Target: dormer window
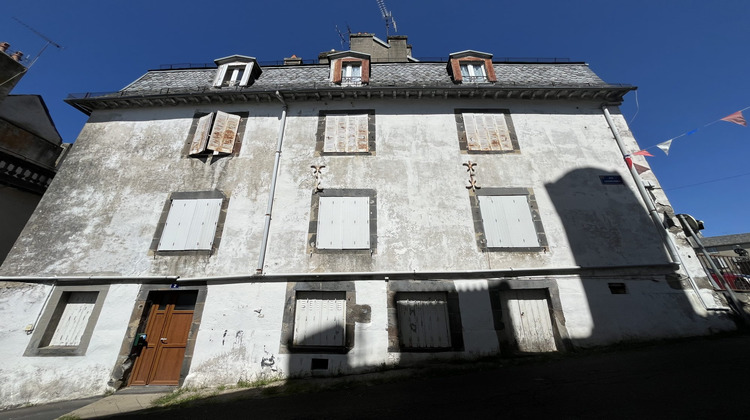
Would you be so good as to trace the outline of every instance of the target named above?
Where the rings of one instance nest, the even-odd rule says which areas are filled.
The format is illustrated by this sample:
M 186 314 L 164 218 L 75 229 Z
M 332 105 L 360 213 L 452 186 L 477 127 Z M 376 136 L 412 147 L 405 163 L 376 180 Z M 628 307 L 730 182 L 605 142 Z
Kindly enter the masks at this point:
M 238 55 L 227 57 L 215 60 L 218 67 L 214 80 L 213 86 L 218 88 L 227 87 L 241 87 L 250 86 L 259 77 L 262 72 L 255 58 Z
M 460 61 L 460 70 L 462 78 L 464 82 L 472 82 L 476 83 L 481 82 L 487 82 L 487 78 L 486 73 L 483 62 L 468 62 Z
M 468 50 L 451 54 L 450 57 L 447 70 L 455 83 L 477 83 L 496 82 L 497 80 L 492 62 L 492 55 L 476 51 Z
M 328 57 L 331 67 L 331 81 L 342 86 L 358 86 L 369 83 L 370 67 L 370 55 L 352 51 L 346 51 L 330 54 Z

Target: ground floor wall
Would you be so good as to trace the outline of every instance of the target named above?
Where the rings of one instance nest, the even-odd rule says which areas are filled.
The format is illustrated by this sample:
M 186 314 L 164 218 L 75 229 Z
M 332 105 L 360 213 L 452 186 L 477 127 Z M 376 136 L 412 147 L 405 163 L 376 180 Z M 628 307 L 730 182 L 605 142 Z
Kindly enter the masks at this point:
M 159 383 L 160 374 L 150 375 L 143 359 L 161 350 L 162 363 L 174 372 L 175 385 L 196 386 L 226 385 L 277 377 L 344 374 L 432 360 L 560 351 L 627 341 L 709 334 L 735 328 L 727 311 L 707 311 L 692 289 L 668 276 L 578 275 L 552 275 L 505 278 L 424 280 L 406 279 L 313 281 L 305 278 L 262 282 L 241 281 L 165 284 L 90 284 L 66 285 L 7 283 L 0 290 L 0 319 L 4 319 L 0 335 L 0 402 L 2 408 L 92 396 L 126 386 L 138 375 L 138 383 Z M 182 339 L 175 339 L 166 322 L 158 334 L 153 320 L 184 317 Z M 139 335 L 149 331 L 148 344 L 138 343 Z M 184 303 L 169 296 L 189 297 Z

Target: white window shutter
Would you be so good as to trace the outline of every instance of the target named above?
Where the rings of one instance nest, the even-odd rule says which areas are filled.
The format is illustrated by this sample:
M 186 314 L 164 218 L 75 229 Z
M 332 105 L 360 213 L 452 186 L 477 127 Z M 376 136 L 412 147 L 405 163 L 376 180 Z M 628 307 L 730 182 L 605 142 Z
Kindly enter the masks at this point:
M 199 118 L 194 135 L 193 137 L 189 154 L 194 155 L 202 153 L 206 150 L 209 134 L 209 132 L 214 115 L 213 113 L 212 113 Z
M 487 247 L 538 247 L 539 244 L 536 231 L 529 207 L 527 196 L 523 195 L 512 195 L 508 196 L 479 196 L 479 201 Z
M 193 250 L 211 250 L 215 236 L 223 200 L 219 198 L 214 199 L 177 199 L 173 200 L 162 234 L 158 248 L 159 251 Z
M 401 345 L 408 348 L 445 348 L 451 345 L 448 310 L 445 296 L 441 293 L 416 293 L 397 299 L 397 316 Z
M 346 307 L 345 292 L 326 292 L 310 291 L 308 292 L 297 292 L 295 312 L 295 319 L 293 337 L 293 344 L 300 346 L 345 346 Z
M 215 78 L 213 84 L 214 87 L 221 87 L 224 78 L 226 73 L 229 66 L 227 65 L 221 65 L 217 70 Z
M 317 240 L 316 246 L 320 249 L 370 249 L 369 197 L 319 197 Z
M 326 118 L 324 138 L 323 152 L 339 152 L 344 153 L 369 152 L 369 131 L 368 123 L 369 119 L 367 114 L 343 115 L 328 114 Z
M 70 292 L 64 309 L 57 326 L 49 343 L 49 346 L 78 346 L 79 344 L 94 308 L 98 294 L 98 292 Z
M 232 153 L 237 136 L 241 117 L 236 115 L 225 113 L 217 110 L 216 120 L 212 129 L 210 139 L 208 146 L 208 150 L 213 150 L 218 153 Z
M 254 63 L 250 62 L 245 65 L 245 69 L 244 70 L 243 75 L 240 81 L 240 86 L 247 86 L 249 82 L 249 80 Z

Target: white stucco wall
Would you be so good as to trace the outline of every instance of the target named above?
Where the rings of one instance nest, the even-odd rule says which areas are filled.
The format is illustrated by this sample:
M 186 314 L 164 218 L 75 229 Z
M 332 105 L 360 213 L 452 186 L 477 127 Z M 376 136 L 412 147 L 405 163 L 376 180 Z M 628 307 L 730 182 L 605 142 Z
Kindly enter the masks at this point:
M 31 338 L 24 330 L 27 325 L 35 323 L 51 290 L 51 286 L 22 284 L 7 285 L 0 289 L 0 317 L 3 321 L 0 331 L 0 379 L 0 408 L 80 398 L 103 394 L 110 389 L 107 385 L 122 343 L 139 286 L 132 284 L 115 284 L 110 286 L 85 355 L 65 357 L 56 356 L 34 357 L 23 356 Z

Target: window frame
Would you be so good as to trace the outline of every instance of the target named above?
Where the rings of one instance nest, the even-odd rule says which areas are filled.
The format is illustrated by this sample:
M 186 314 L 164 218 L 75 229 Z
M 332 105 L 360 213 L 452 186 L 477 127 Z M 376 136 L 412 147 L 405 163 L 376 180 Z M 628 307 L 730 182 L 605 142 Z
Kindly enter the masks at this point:
M 369 84 L 371 72 L 370 65 L 370 55 L 354 51 L 345 51 L 336 53 L 329 54 L 328 58 L 330 65 L 330 79 L 331 83 L 344 87 L 348 86 L 355 87 Z M 361 70 L 359 83 L 351 83 L 343 80 L 343 73 L 345 65 L 353 65 L 359 63 Z
M 450 54 L 448 63 L 447 70 L 452 79 L 455 84 L 460 84 L 465 81 L 469 83 L 493 83 L 497 82 L 497 76 L 492 61 L 492 54 L 471 50 L 467 50 Z M 482 62 L 485 79 L 480 81 L 476 80 L 465 80 L 461 71 L 461 65 L 465 63 L 475 65 Z
M 166 256 L 187 255 L 211 255 L 218 250 L 222 237 L 229 201 L 229 197 L 219 190 L 212 191 L 188 192 L 172 192 L 166 201 L 161 213 L 149 251 L 149 255 L 162 255 Z M 160 250 L 159 245 L 166 226 L 166 222 L 174 200 L 196 200 L 198 199 L 222 199 L 222 202 L 212 244 L 210 249 L 186 250 Z
M 109 289 L 109 285 L 97 285 L 95 286 L 54 286 L 47 305 L 43 310 L 42 314 L 34 329 L 31 339 L 23 355 L 25 357 L 52 357 L 85 356 Z M 62 315 L 67 304 L 67 300 L 71 294 L 77 292 L 97 292 L 97 297 L 79 342 L 77 346 L 52 346 L 48 345 L 58 326 Z
M 202 159 L 213 157 L 219 158 L 227 156 L 235 156 L 239 155 L 243 142 L 246 126 L 249 116 L 249 112 L 229 112 L 218 110 L 210 112 L 196 112 L 194 113 L 192 122 L 186 138 L 186 143 L 182 152 L 182 156 L 193 159 L 195 158 Z M 232 149 L 230 153 L 215 151 L 208 148 L 211 141 L 210 136 L 213 132 L 214 125 L 217 113 L 222 113 L 240 117 Z M 213 115 L 211 122 L 206 131 L 207 135 L 201 152 L 191 153 L 192 147 L 195 140 L 196 132 L 198 131 L 201 119 L 209 115 Z
M 371 156 L 376 154 L 376 126 L 375 109 L 350 110 L 325 110 L 319 111 L 318 118 L 318 124 L 316 134 L 315 156 L 337 156 L 352 155 Z M 367 151 L 339 151 L 329 152 L 325 151 L 326 137 L 326 130 L 329 120 L 328 116 L 336 116 L 345 115 L 354 116 L 367 114 L 367 127 L 368 131 L 367 136 Z
M 482 188 L 475 191 L 469 191 L 471 210 L 474 224 L 476 241 L 477 245 L 481 251 L 486 252 L 545 252 L 549 249 L 546 236 L 538 209 L 536 198 L 531 188 Z M 479 197 L 481 196 L 526 196 L 531 219 L 539 245 L 532 247 L 493 247 L 487 246 L 487 237 L 482 216 Z
M 461 76 L 462 82 L 475 83 L 483 83 L 488 82 L 487 72 L 486 70 L 484 61 L 466 60 L 459 60 L 459 68 L 461 72 Z M 476 71 L 477 69 L 481 70 L 481 75 L 476 75 Z M 467 72 L 464 74 L 464 67 L 466 67 Z
M 520 153 L 520 147 L 510 110 L 503 108 L 482 109 L 464 108 L 454 109 L 459 148 L 463 154 L 515 154 Z M 499 114 L 503 116 L 508 131 L 508 135 L 513 149 L 493 150 L 470 149 L 464 114 Z
M 336 254 L 340 253 L 351 254 L 368 254 L 372 255 L 377 249 L 377 195 L 375 190 L 371 189 L 327 189 L 312 194 L 311 205 L 311 211 L 307 244 L 308 246 L 308 253 L 331 253 Z M 320 201 L 320 197 L 365 197 L 369 198 L 369 248 L 346 249 L 342 248 L 318 248 L 317 240 L 318 238 Z
M 226 88 L 243 88 L 252 85 L 257 78 L 262 74 L 262 70 L 254 57 L 238 55 L 235 55 L 214 60 L 217 65 L 217 70 L 211 85 L 215 88 L 219 89 Z

